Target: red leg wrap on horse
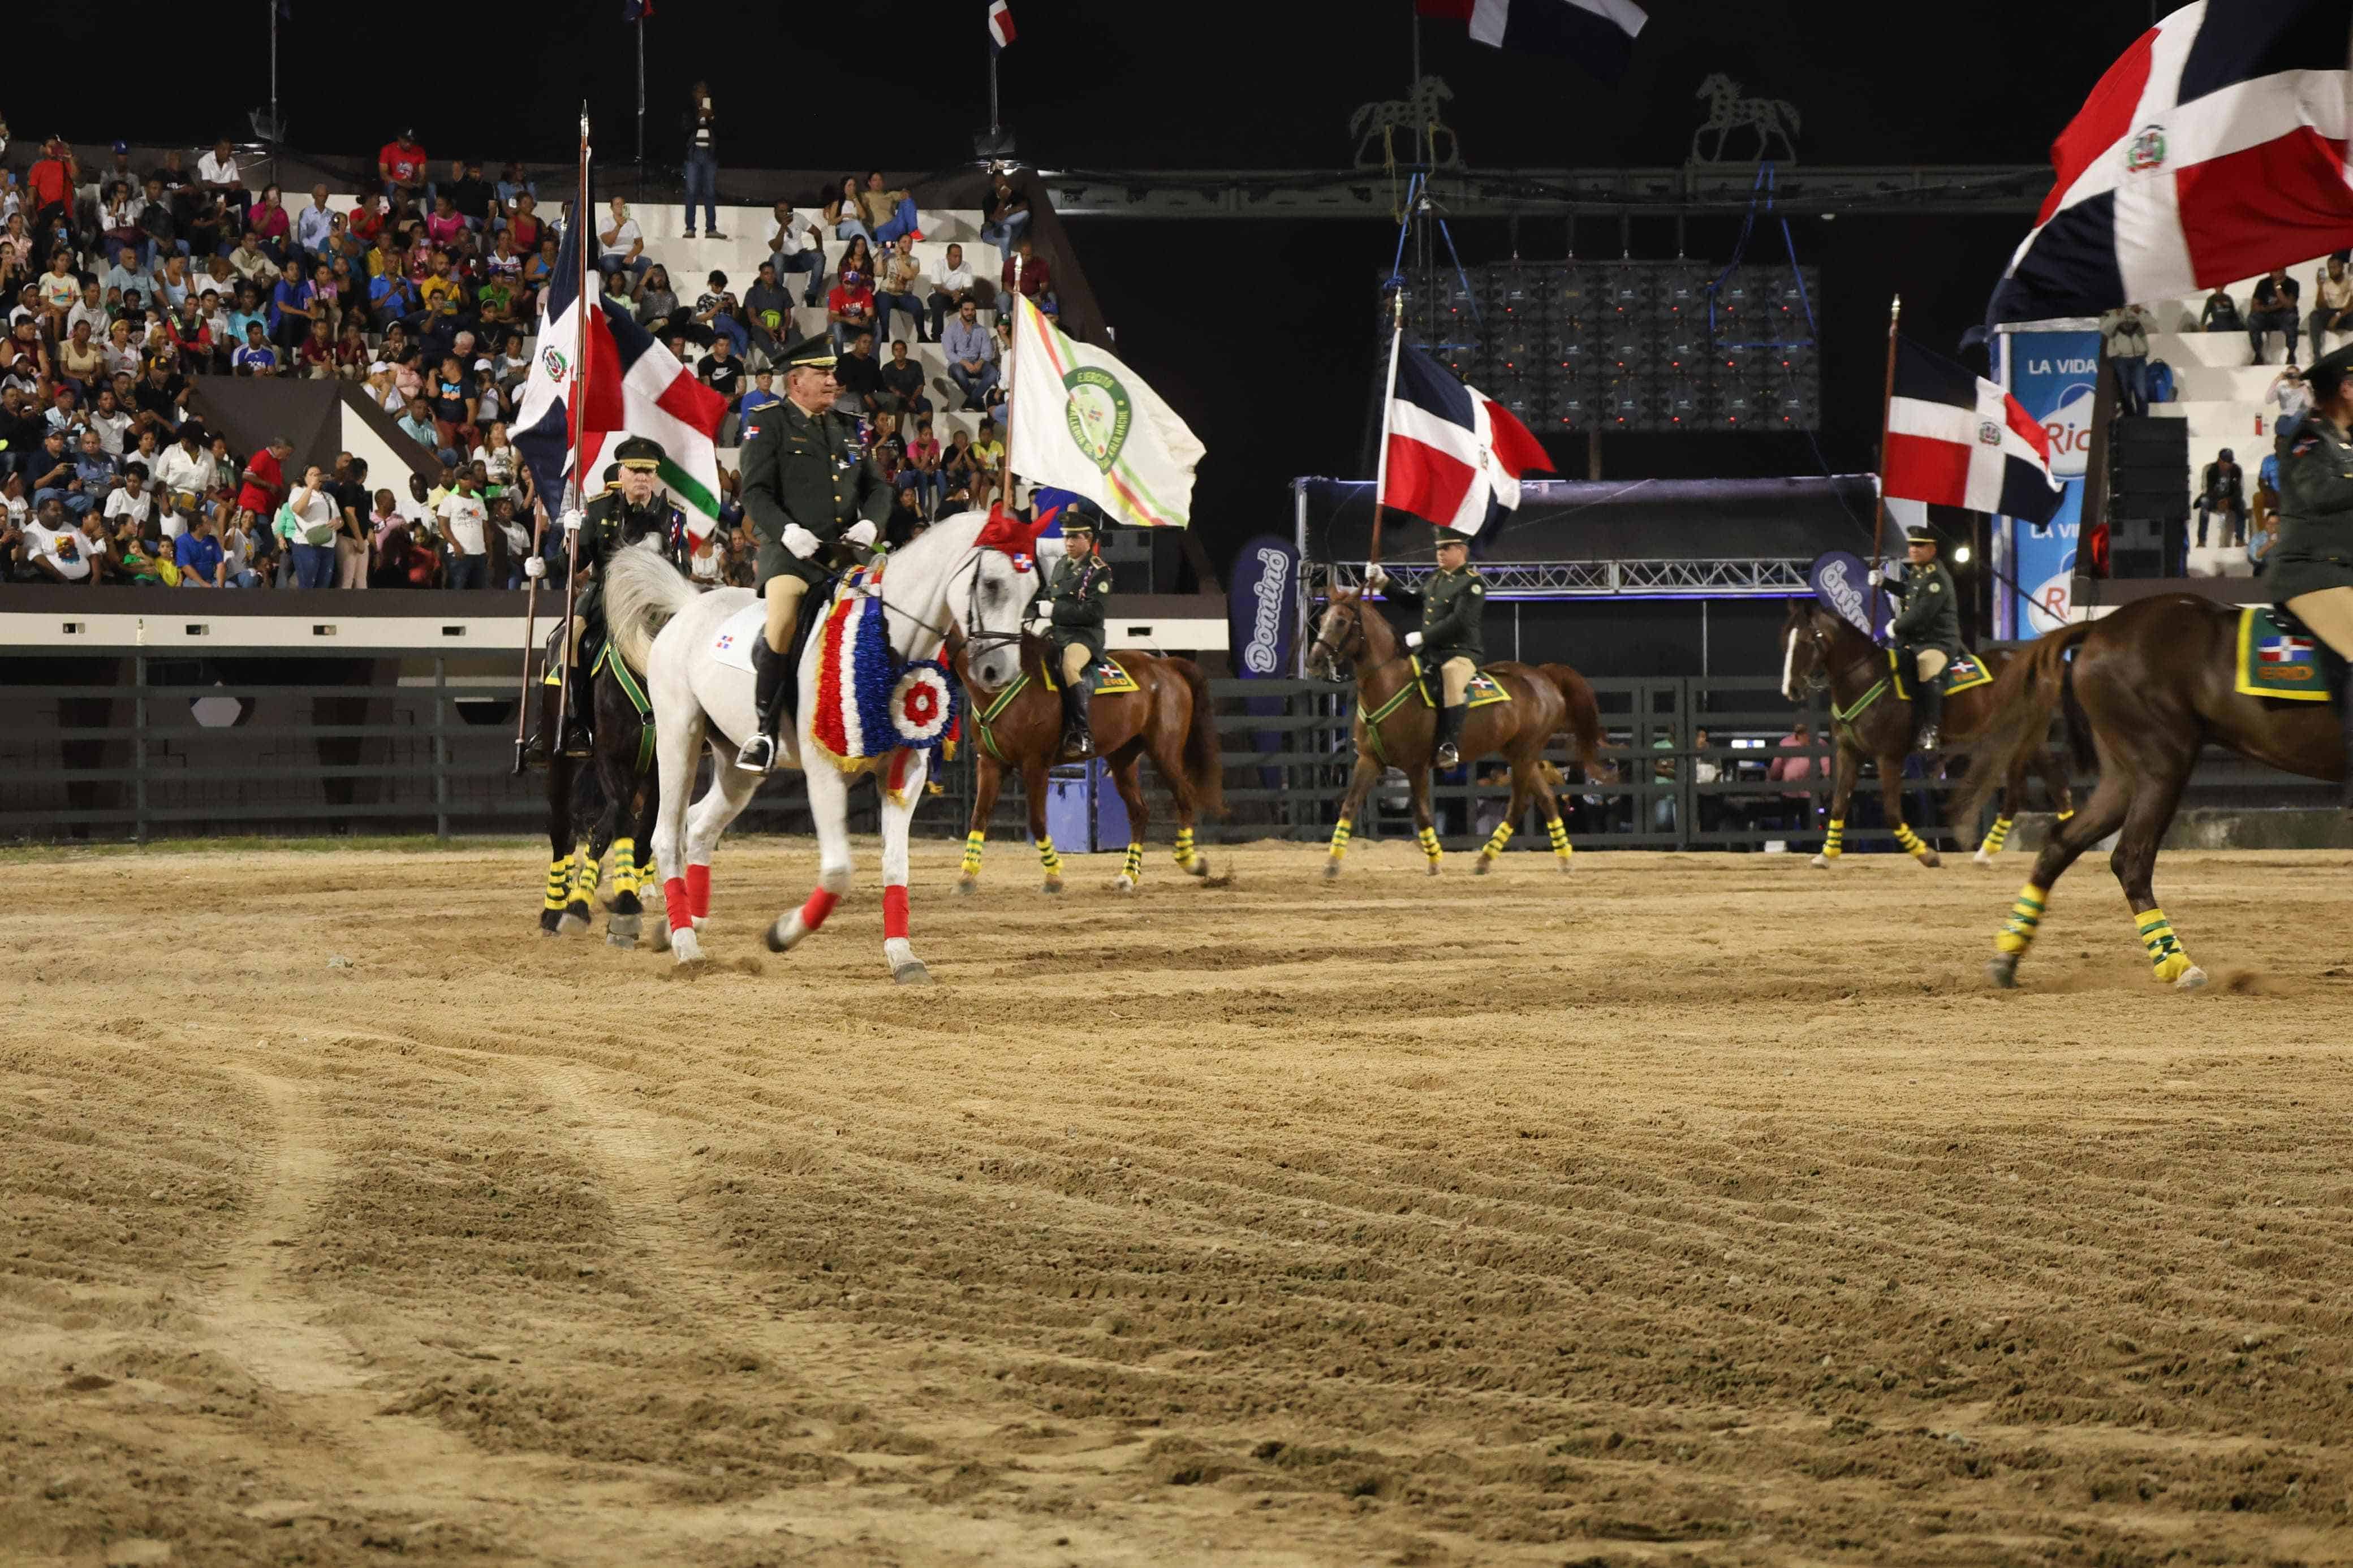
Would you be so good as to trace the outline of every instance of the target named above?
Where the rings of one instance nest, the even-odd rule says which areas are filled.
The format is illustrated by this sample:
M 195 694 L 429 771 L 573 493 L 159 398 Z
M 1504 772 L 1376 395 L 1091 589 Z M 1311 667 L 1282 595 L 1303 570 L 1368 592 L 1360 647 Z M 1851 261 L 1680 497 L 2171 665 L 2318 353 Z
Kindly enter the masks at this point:
M 674 931 L 689 927 L 691 923 L 691 901 L 686 881 L 678 878 L 669 878 L 663 883 L 666 910 L 670 930 Z
M 821 927 L 839 901 L 839 895 L 820 888 L 813 891 L 800 910 L 800 918 L 805 931 L 813 932 Z
M 686 887 L 691 917 L 698 919 L 708 918 L 711 895 L 711 870 L 708 864 L 690 864 L 686 868 Z
M 909 916 L 908 889 L 904 885 L 887 886 L 883 892 L 883 916 L 886 940 L 906 938 L 909 934 Z

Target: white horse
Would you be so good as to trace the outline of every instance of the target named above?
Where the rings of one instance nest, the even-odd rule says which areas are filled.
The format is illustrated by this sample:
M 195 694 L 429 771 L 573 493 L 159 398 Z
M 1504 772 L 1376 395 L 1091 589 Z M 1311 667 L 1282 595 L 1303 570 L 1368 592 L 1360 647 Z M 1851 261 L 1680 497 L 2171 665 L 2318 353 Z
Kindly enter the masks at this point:
M 757 598 L 750 589 L 700 591 L 659 558 L 620 551 L 609 561 L 604 604 L 611 635 L 628 663 L 645 671 L 656 722 L 661 799 L 651 846 L 663 882 L 675 960 L 687 964 L 703 958 L 697 933 L 708 911 L 710 860 L 719 837 L 755 794 L 762 777 L 733 766 L 736 745 L 756 724 L 754 676 L 714 657 L 718 627 Z M 1019 629 L 1038 584 L 1030 560 L 1035 530 L 1000 516 L 968 511 L 942 521 L 889 560 L 878 595 L 892 650 L 901 661 L 936 658 L 952 624 L 972 647 L 976 679 L 996 689 L 1018 678 Z M 849 774 L 814 751 L 809 731 L 817 711 L 818 637 L 808 638 L 798 668 L 798 721 L 780 750 L 780 764 L 803 770 L 820 848 L 819 883 L 802 905 L 777 917 L 766 934 L 770 950 L 783 952 L 819 928 L 849 884 L 852 864 L 847 821 Z M 897 785 L 881 790 L 885 955 L 896 982 L 923 984 L 930 978 L 907 938 L 908 826 L 923 790 L 927 752 L 875 758 Z M 699 752 L 708 742 L 714 762 L 712 785 L 688 813 Z

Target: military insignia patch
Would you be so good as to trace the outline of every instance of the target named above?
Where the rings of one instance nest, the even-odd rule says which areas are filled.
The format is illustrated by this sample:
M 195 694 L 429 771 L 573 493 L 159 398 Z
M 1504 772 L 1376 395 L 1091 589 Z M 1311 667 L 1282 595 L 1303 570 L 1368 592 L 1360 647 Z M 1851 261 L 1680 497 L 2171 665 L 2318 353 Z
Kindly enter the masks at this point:
M 2126 153 L 2126 166 L 2128 173 L 2143 173 L 2161 167 L 2166 161 L 2168 153 L 2165 131 L 2162 126 L 2152 123 L 2142 130 L 2128 142 Z
M 1129 435 L 1133 419 L 1132 403 L 1120 381 L 1100 367 L 1081 367 L 1062 378 L 1069 395 L 1065 416 L 1073 443 L 1100 471 L 1108 472 L 1117 460 Z

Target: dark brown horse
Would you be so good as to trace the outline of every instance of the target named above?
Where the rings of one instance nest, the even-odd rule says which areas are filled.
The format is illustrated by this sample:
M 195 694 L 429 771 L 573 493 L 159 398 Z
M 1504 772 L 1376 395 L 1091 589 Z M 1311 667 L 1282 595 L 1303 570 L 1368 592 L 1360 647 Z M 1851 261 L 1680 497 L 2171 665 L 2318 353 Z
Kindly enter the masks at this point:
M 2062 826 L 2042 848 L 1997 942 L 1988 975 L 1999 985 L 2013 986 L 2057 879 L 2090 845 L 2121 829 L 2110 863 L 2132 910 L 2157 980 L 2187 989 L 2205 983 L 2153 896 L 2152 875 L 2157 852 L 2201 748 L 2210 743 L 2284 770 L 2330 782 L 2343 777 L 2340 731 L 2332 704 L 2252 698 L 2236 691 L 2238 610 L 2195 595 L 2179 595 L 2132 601 L 2100 620 L 2050 633 L 2014 660 L 1992 689 L 1996 717 L 1978 743 L 1986 776 L 1974 770 L 1962 805 L 1968 811 L 1982 804 L 1987 784 L 2006 761 L 2043 747 L 2053 715 L 2065 709 L 2069 736 L 2080 766 L 2097 763 L 2100 781 L 2082 811 Z
M 1863 758 L 1876 759 L 1884 815 L 1901 847 L 1931 869 L 1941 865 L 1941 856 L 1903 820 L 1901 799 L 1905 762 L 1914 750 L 1915 722 L 1912 701 L 1896 694 L 1886 651 L 1839 616 L 1810 601 L 1793 599 L 1781 634 L 1784 649 L 1783 694 L 1792 701 L 1803 701 L 1809 687 L 1828 686 L 1836 748 L 1834 794 L 1823 847 L 1811 864 L 1827 868 L 1841 856 L 1843 830 Z M 2004 805 L 1973 858 L 1978 865 L 1991 865 L 2009 837 L 2030 766 L 2041 776 L 2063 821 L 2073 809 L 2066 776 L 2046 749 L 2035 749 L 2010 761 L 2003 773 Z M 1949 695 L 1943 707 L 1942 740 L 1964 746 L 1981 731 L 1993 711 L 1993 686 L 1981 686 Z M 2016 656 L 1996 650 L 1979 657 L 1996 679 Z
M 1190 659 L 1120 649 L 1108 655 L 1136 682 L 1134 693 L 1100 693 L 1090 701 L 1090 719 L 1098 754 L 1104 760 L 1128 813 L 1130 843 L 1114 889 L 1134 893 L 1140 880 L 1148 814 L 1140 782 L 1140 761 L 1149 753 L 1172 795 L 1179 824 L 1173 852 L 1179 868 L 1196 878 L 1208 876 L 1208 858 L 1193 841 L 1199 813 L 1224 816 L 1222 772 L 1216 722 L 1206 677 Z M 1022 647 L 1023 679 L 1007 692 L 974 685 L 960 642 L 954 653 L 956 672 L 966 687 L 965 734 L 976 749 L 977 782 L 957 892 L 967 895 L 976 889 L 987 829 L 1007 770 L 1020 773 L 1048 894 L 1062 891 L 1060 858 L 1046 828 L 1046 778 L 1061 758 L 1062 718 L 1058 692 L 1048 684 L 1053 648 L 1044 638 L 1027 637 Z
M 1391 765 L 1404 770 L 1409 781 L 1419 837 L 1431 876 L 1440 870 L 1441 853 L 1430 803 L 1430 781 L 1436 738 L 1436 712 L 1409 689 L 1413 678 L 1396 633 L 1385 617 L 1366 608 L 1356 589 L 1335 587 L 1311 650 L 1307 671 L 1319 679 L 1335 679 L 1343 664 L 1355 666 L 1357 689 L 1353 734 L 1357 758 L 1330 844 L 1324 876 L 1337 877 L 1357 814 L 1369 789 Z M 1465 763 L 1499 752 L 1510 763 L 1513 788 L 1507 814 L 1481 850 L 1474 870 L 1485 875 L 1514 833 L 1533 796 L 1545 816 L 1559 868 L 1567 870 L 1572 852 L 1553 786 L 1556 776 L 1542 756 L 1553 735 L 1567 730 L 1590 780 L 1610 776 L 1598 756 L 1603 736 L 1598 706 L 1588 683 L 1567 665 L 1530 666 L 1508 661 L 1482 667 L 1511 695 L 1510 702 L 1475 707 L 1468 713 L 1459 752 Z

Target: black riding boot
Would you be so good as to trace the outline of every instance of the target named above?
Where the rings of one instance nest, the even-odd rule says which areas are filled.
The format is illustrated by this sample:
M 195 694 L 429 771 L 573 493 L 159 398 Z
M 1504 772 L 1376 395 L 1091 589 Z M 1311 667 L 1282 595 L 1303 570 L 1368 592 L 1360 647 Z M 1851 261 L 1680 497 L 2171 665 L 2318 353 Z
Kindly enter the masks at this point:
M 741 748 L 735 765 L 746 771 L 764 773 L 774 765 L 780 723 L 786 710 L 791 673 L 788 657 L 772 650 L 764 638 L 754 647 L 756 731 Z
M 1935 678 L 1923 680 L 1915 677 L 1914 697 L 1916 748 L 1924 752 L 1936 750 L 1944 694 L 1944 678 L 1941 672 Z
M 1060 692 L 1063 716 L 1062 758 L 1066 761 L 1077 761 L 1092 757 L 1095 752 L 1090 727 L 1090 689 L 1087 679 L 1082 676 L 1079 680 L 1065 683 Z
M 551 742 L 560 745 L 565 757 L 584 758 L 593 753 L 593 742 L 586 726 L 575 717 L 562 712 L 563 689 L 560 684 L 542 682 L 540 722 L 526 742 L 525 758 L 531 765 L 544 765 L 550 759 Z M 576 668 L 572 674 L 575 683 L 582 678 Z
M 1468 702 L 1443 707 L 1439 712 L 1437 726 L 1437 742 L 1432 765 L 1441 769 L 1458 766 L 1461 761 L 1459 746 L 1467 717 Z

